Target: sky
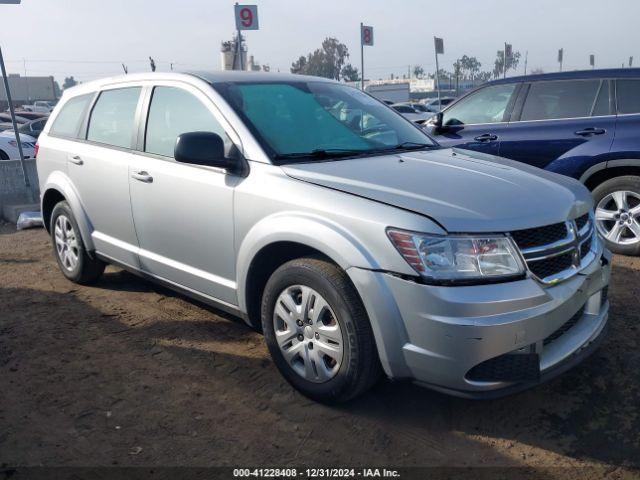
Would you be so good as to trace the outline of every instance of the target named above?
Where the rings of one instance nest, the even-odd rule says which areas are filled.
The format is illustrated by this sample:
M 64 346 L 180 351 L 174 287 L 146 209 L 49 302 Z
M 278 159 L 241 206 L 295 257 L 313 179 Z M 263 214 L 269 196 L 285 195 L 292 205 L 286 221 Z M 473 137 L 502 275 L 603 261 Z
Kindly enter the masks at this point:
M 453 62 L 464 54 L 477 57 L 484 69 L 491 70 L 497 52 L 507 41 L 524 56 L 528 50 L 528 70 L 540 68 L 547 72 L 557 70 L 557 50 L 564 48 L 564 70 L 589 68 L 589 54 L 595 54 L 597 68 L 619 67 L 632 56 L 640 67 L 640 0 L 460 0 L 454 1 L 408 0 L 248 0 L 258 6 L 260 30 L 245 32 L 249 52 L 260 63 L 270 65 L 272 71 L 288 72 L 292 61 L 318 48 L 326 36 L 336 37 L 349 48 L 351 63 L 360 68 L 359 23 L 374 26 L 375 46 L 365 48 L 365 78 L 379 79 L 407 73 L 409 66 L 421 65 L 427 73 L 434 70 L 433 35 L 444 38 L 445 54 L 440 57 L 440 67 L 451 71 Z M 121 63 L 126 63 L 130 72 L 149 71 L 149 55 L 154 58 L 159 70 L 169 70 L 171 62 L 178 71 L 220 69 L 220 42 L 231 38 L 235 28 L 233 2 L 225 0 L 22 0 L 22 5 L 0 5 L 0 42 L 9 72 L 32 75 L 53 75 L 61 83 L 67 75 L 83 81 L 122 73 Z M 523 73 L 524 64 L 522 60 L 518 70 L 509 74 Z

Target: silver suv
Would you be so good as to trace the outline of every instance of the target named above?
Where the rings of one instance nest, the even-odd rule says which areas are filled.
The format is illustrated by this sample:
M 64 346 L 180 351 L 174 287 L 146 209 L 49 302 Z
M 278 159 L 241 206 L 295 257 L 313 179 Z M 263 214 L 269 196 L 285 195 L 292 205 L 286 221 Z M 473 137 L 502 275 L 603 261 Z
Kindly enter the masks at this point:
M 367 390 L 383 373 L 390 378 L 411 380 L 458 396 L 497 396 L 534 385 L 575 365 L 596 348 L 607 321 L 610 257 L 595 232 L 590 194 L 578 181 L 492 156 L 464 150 L 442 149 L 421 130 L 380 101 L 344 84 L 312 77 L 237 72 L 227 73 L 130 75 L 89 83 L 67 90 L 39 139 L 38 168 L 44 217 L 62 273 L 73 282 L 96 282 L 109 262 L 237 315 L 262 332 L 277 368 L 294 387 L 318 401 L 345 401 Z

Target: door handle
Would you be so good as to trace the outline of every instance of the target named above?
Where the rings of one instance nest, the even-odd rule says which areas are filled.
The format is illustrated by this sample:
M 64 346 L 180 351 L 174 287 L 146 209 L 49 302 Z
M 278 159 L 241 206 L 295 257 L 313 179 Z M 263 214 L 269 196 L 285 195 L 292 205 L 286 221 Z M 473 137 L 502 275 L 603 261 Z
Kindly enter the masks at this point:
M 486 133 L 488 134 L 484 134 L 474 137 L 474 141 L 475 140 L 479 142 L 489 142 L 494 141 L 498 139 L 498 135 L 492 134 Z
M 76 155 L 69 155 L 68 157 L 68 161 L 77 165 L 83 165 L 84 162 L 80 156 Z
M 606 133 L 606 129 L 590 127 L 575 132 L 575 135 L 581 136 L 585 136 L 600 135 Z
M 139 181 L 146 183 L 152 183 L 154 178 L 145 171 L 136 171 L 131 174 L 131 177 Z

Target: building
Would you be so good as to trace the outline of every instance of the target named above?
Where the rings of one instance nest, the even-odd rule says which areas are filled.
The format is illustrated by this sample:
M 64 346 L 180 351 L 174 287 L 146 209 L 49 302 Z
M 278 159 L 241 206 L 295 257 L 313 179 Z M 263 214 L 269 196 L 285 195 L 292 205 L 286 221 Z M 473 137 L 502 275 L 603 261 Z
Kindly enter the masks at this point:
M 30 104 L 37 100 L 52 101 L 59 99 L 61 92 L 60 88 L 53 76 L 40 77 L 30 76 L 24 77 L 17 74 L 8 74 L 8 81 L 12 99 L 15 106 L 19 106 L 25 104 Z M 0 106 L 4 111 L 8 106 L 6 93 L 4 87 L 0 87 Z
M 254 58 L 253 55 L 249 55 L 245 40 L 243 37 L 240 48 L 238 50 L 238 40 L 236 35 L 229 41 L 223 41 L 221 44 L 221 70 L 228 70 L 261 71 L 269 71 L 269 67 L 265 65 L 261 66 Z

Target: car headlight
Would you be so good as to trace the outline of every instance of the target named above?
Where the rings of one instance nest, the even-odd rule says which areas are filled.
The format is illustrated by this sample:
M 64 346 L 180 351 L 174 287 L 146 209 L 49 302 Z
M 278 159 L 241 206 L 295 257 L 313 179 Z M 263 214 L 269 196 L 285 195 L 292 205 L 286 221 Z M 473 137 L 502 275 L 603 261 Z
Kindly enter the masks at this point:
M 427 280 L 442 283 L 493 281 L 520 276 L 525 273 L 525 266 L 512 240 L 506 236 L 496 235 L 461 236 L 455 235 L 445 236 L 422 234 L 392 229 L 387 229 L 388 236 L 398 251 L 414 270 Z

